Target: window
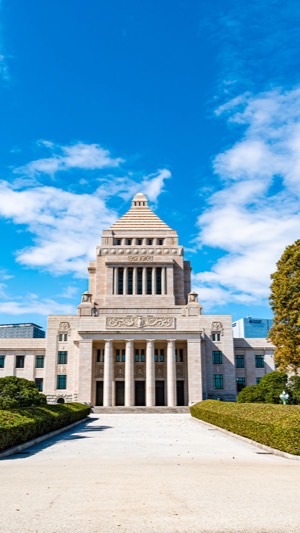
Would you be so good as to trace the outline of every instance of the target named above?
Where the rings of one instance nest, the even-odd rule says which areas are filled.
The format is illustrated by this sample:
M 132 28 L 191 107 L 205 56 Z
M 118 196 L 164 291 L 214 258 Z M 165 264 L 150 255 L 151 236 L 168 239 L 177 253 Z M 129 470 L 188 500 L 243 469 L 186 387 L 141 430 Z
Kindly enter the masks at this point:
M 143 240 L 141 239 L 137 239 L 136 241 L 137 245 L 142 245 L 143 244 Z
M 152 245 L 153 243 L 153 239 L 147 239 L 147 245 Z
M 116 245 L 120 246 L 122 243 L 121 239 L 116 239 Z
M 143 272 L 143 268 L 137 268 L 137 294 L 141 295 L 142 293 L 142 282 Z
M 212 341 L 217 342 L 219 342 L 221 340 L 220 337 L 220 333 L 212 333 Z
M 68 352 L 66 351 L 58 351 L 58 364 L 67 364 Z
M 6 356 L 2 355 L 0 357 L 0 368 L 4 368 L 5 366 L 5 357 Z
M 120 349 L 116 349 L 115 354 L 115 358 L 116 362 L 120 362 Z
M 132 239 L 126 239 L 126 245 L 131 245 L 132 243 Z
M 35 367 L 36 368 L 44 368 L 44 356 L 36 356 Z
M 145 362 L 145 353 L 144 349 L 135 349 L 135 362 Z
M 256 380 L 256 385 L 258 385 L 261 381 L 262 378 L 261 377 L 257 377 Z
M 157 362 L 158 362 L 158 349 L 155 349 L 154 352 L 154 361 Z
M 67 376 L 65 375 L 57 375 L 57 389 L 66 389 L 67 387 Z
M 222 352 L 220 351 L 214 351 L 212 352 L 213 364 L 222 364 Z
M 158 239 L 157 242 L 158 245 L 163 245 L 164 241 L 163 239 Z
M 244 368 L 245 366 L 245 364 L 244 355 L 236 355 L 235 359 L 236 367 L 237 368 Z
M 255 355 L 255 367 L 258 368 L 264 368 L 264 356 L 262 355 Z
M 118 285 L 117 289 L 118 289 L 117 293 L 119 294 L 123 294 L 123 287 L 124 269 L 122 268 L 118 268 Z
M 152 268 L 147 268 L 146 272 L 147 290 L 147 294 L 150 295 L 152 294 Z
M 97 349 L 96 356 L 96 361 L 97 363 L 104 362 L 104 350 L 103 348 L 101 349 Z
M 177 349 L 175 349 L 175 352 L 176 362 L 182 363 L 183 361 L 183 349 L 181 348 Z
M 68 337 L 67 333 L 63 333 L 65 334 L 59 334 L 59 341 L 67 341 Z
M 245 381 L 245 377 L 238 377 L 237 379 L 236 377 L 237 391 L 238 392 L 240 392 L 246 385 Z
M 44 391 L 43 390 L 43 378 L 35 378 L 35 384 L 37 388 L 39 391 L 40 392 Z
M 16 368 L 24 368 L 25 364 L 25 356 L 16 356 Z
M 125 349 L 122 349 L 122 362 L 125 363 L 126 356 L 125 355 Z
M 214 374 L 213 377 L 213 383 L 214 389 L 223 389 L 223 374 Z
M 133 268 L 128 268 L 127 276 L 127 293 L 130 295 L 134 294 L 133 293 Z
M 160 362 L 164 362 L 164 349 L 160 349 Z
M 157 267 L 156 270 L 156 294 L 161 294 L 161 285 L 162 275 L 162 271 L 161 267 Z

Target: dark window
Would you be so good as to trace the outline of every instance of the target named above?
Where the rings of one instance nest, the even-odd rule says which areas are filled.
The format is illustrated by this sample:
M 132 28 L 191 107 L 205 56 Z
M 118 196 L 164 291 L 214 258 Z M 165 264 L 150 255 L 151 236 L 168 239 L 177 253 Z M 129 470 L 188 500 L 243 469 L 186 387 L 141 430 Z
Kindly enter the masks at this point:
M 141 239 L 137 239 L 136 243 L 137 241 L 137 245 L 142 245 L 143 244 L 143 240 Z
M 16 356 L 16 368 L 24 368 L 25 362 L 25 356 Z
M 43 378 L 35 378 L 35 384 L 38 390 L 41 392 L 43 391 Z
M 160 362 L 164 362 L 164 349 L 161 349 L 160 352 Z
M 152 294 L 152 268 L 147 268 L 146 273 L 147 271 L 147 295 Z
M 223 389 L 223 374 L 214 374 L 213 377 L 213 383 L 214 389 Z
M 59 341 L 67 341 L 67 335 L 66 333 L 64 334 L 59 334 Z
M 213 351 L 212 354 L 213 360 L 213 364 L 222 364 L 222 352 L 220 351 Z
M 116 349 L 115 355 L 116 353 L 115 358 L 116 362 L 120 362 L 120 349 Z
M 57 375 L 57 389 L 66 389 L 67 385 L 67 376 L 65 375 Z
M 143 269 L 141 268 L 137 268 L 137 294 L 141 295 L 142 293 L 142 283 Z
M 255 367 L 258 368 L 264 368 L 264 356 L 262 355 L 255 355 Z
M 236 364 L 236 368 L 244 368 L 245 366 L 245 362 L 244 355 L 236 355 L 235 360 Z
M 132 243 L 132 239 L 127 239 L 126 242 L 127 245 L 131 245 Z
M 179 363 L 183 362 L 183 349 L 181 348 L 179 349 L 175 349 L 175 352 L 176 362 L 180 362 Z
M 156 268 L 156 294 L 161 294 L 161 287 L 162 271 L 161 267 L 157 267 L 159 268 Z
M 44 368 L 44 356 L 36 356 L 35 367 L 38 368 Z
M 124 269 L 122 268 L 118 268 L 118 294 L 123 294 L 123 287 Z
M 158 362 L 158 349 L 155 349 L 154 354 L 154 361 L 157 362 Z
M 125 358 L 126 360 L 125 353 L 125 349 L 122 349 L 122 362 L 126 363 L 125 362 Z
M 245 381 L 245 377 L 238 377 L 237 379 L 236 377 L 237 391 L 238 392 L 239 392 L 246 386 Z
M 61 334 L 59 334 L 59 341 L 62 341 L 63 339 L 63 335 Z
M 117 246 L 121 245 L 121 241 L 122 243 L 121 239 L 116 239 L 116 245 L 119 245 Z
M 142 349 L 140 350 L 141 358 L 141 362 L 145 362 L 145 353 L 144 349 Z
M 256 380 L 256 385 L 258 385 L 261 381 L 262 378 L 261 377 L 257 377 Z
M 133 293 L 133 268 L 128 268 L 127 277 L 128 275 L 127 281 L 127 293 L 130 295 L 134 294 Z
M 153 239 L 147 239 L 147 245 L 152 245 L 153 243 Z
M 137 348 L 135 351 L 135 362 L 139 362 L 139 351 Z
M 217 342 L 221 341 L 220 340 L 220 333 L 212 333 L 212 341 Z
M 67 364 L 68 354 L 68 352 L 66 351 L 58 351 L 58 364 Z
M 104 350 L 103 348 L 101 349 L 97 349 L 97 360 L 96 358 L 97 363 L 104 362 Z
M 158 239 L 157 243 L 158 241 L 158 245 L 163 245 L 164 240 L 162 239 Z
M 2 355 L 0 357 L 0 368 L 4 368 L 5 366 L 5 357 L 6 356 Z

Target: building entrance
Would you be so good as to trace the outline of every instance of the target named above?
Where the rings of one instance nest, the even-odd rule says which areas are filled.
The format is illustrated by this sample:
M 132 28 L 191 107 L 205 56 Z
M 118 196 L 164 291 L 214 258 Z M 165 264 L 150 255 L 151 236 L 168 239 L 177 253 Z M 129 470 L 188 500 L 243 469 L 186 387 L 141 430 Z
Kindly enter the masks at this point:
M 181 406 L 185 405 L 184 400 L 184 382 L 183 380 L 179 380 L 176 382 L 177 398 L 177 406 Z
M 125 402 L 124 401 L 124 381 L 116 381 L 115 384 L 116 396 L 115 401 L 115 405 L 118 406 L 124 406 Z
M 103 406 L 103 381 L 96 381 L 96 405 L 99 406 Z
M 135 405 L 138 406 L 145 406 L 145 381 L 135 381 Z
M 165 382 L 163 381 L 156 381 L 155 384 L 155 405 L 158 406 L 164 406 L 165 404 Z

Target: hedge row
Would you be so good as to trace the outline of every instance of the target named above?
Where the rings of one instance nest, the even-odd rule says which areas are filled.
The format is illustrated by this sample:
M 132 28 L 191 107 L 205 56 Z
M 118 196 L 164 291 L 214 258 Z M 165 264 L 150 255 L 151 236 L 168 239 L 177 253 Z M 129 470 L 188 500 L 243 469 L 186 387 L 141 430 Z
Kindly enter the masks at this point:
M 264 404 L 242 404 L 227 402 L 221 402 L 213 400 L 205 400 L 190 407 L 191 416 L 225 429 L 229 431 L 248 438 L 257 442 L 288 453 L 296 455 L 300 455 L 300 406 Z
M 0 410 L 0 452 L 11 447 L 25 442 L 47 433 L 66 426 L 72 423 L 87 417 L 90 412 L 90 406 L 75 403 L 57 405 L 47 405 L 39 407 L 30 407 L 6 410 Z

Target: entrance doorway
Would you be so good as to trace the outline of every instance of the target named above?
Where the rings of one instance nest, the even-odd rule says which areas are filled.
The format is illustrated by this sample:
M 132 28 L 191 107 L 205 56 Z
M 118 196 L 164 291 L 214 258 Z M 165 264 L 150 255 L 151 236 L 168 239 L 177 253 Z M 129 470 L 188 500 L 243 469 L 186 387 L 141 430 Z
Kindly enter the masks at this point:
M 184 382 L 183 380 L 179 380 L 176 382 L 177 394 L 177 406 L 181 406 L 185 405 L 184 402 Z
M 163 381 L 156 381 L 155 384 L 155 405 L 158 406 L 164 406 L 165 404 L 165 382 Z
M 145 406 L 145 381 L 135 381 L 135 405 L 138 406 Z
M 99 406 L 103 406 L 103 381 L 96 381 L 96 405 Z
M 124 406 L 125 402 L 124 401 L 124 381 L 116 381 L 115 384 L 115 389 L 116 393 L 115 404 L 117 406 Z

